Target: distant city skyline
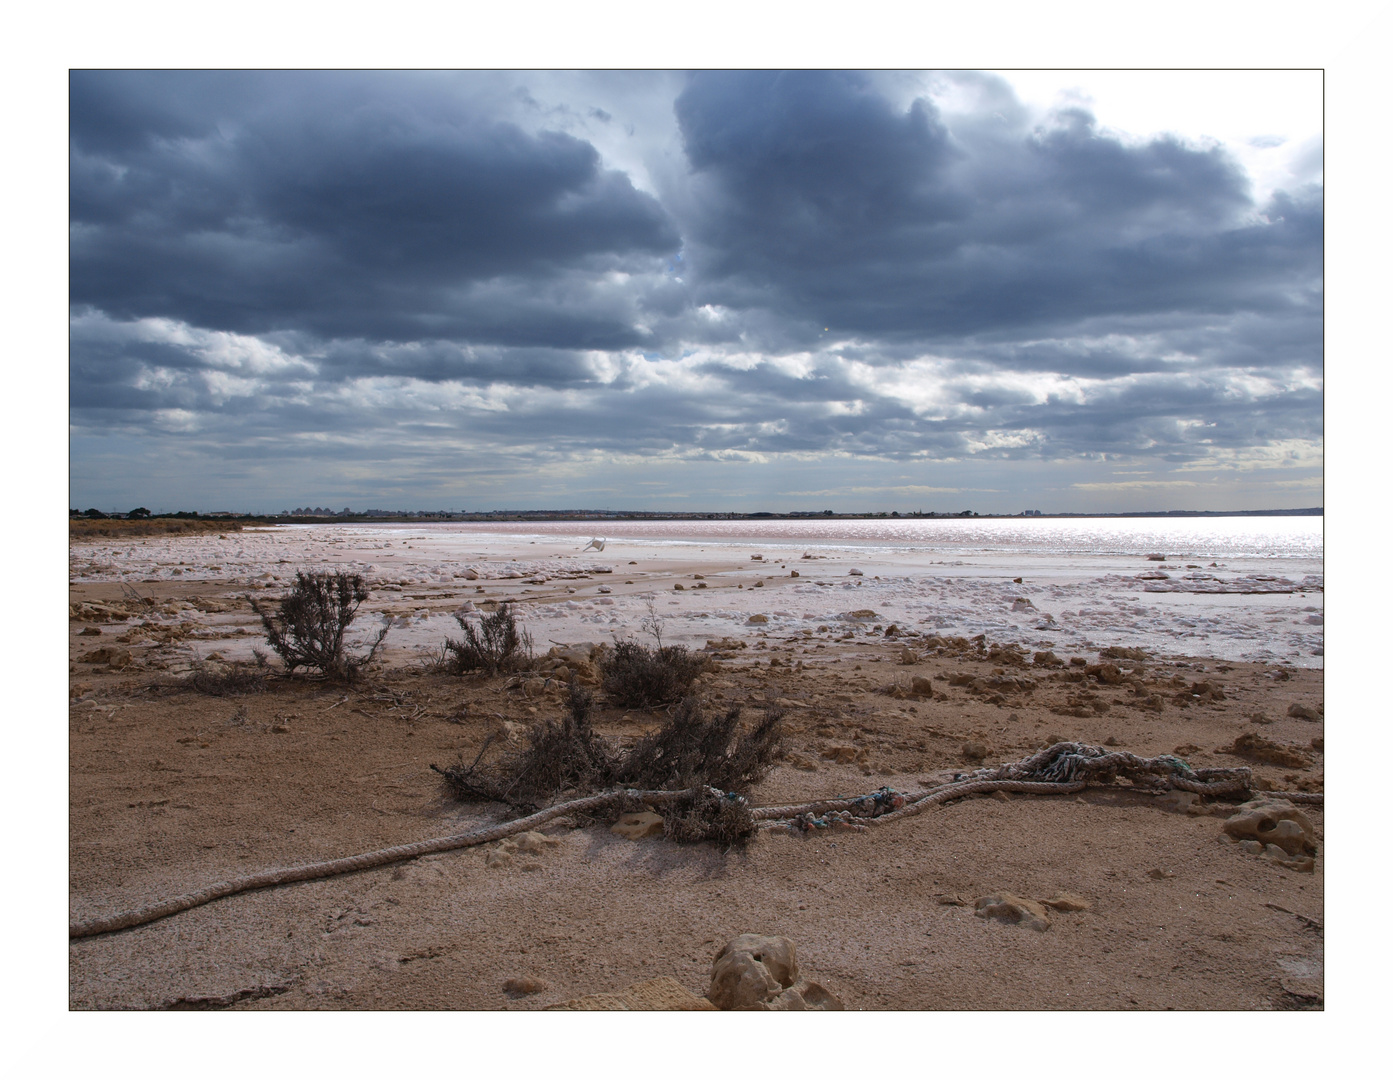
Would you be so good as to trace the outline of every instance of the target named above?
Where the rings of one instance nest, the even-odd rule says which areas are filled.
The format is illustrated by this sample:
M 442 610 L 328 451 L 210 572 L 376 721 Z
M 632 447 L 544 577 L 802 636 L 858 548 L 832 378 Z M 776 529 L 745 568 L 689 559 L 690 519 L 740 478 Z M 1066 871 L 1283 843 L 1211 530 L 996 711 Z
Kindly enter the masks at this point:
M 896 72 L 73 72 L 70 83 L 70 506 L 271 513 L 301 505 L 547 509 L 558 505 L 675 510 L 991 513 L 1281 509 L 1323 504 L 1323 133 L 1320 71 Z

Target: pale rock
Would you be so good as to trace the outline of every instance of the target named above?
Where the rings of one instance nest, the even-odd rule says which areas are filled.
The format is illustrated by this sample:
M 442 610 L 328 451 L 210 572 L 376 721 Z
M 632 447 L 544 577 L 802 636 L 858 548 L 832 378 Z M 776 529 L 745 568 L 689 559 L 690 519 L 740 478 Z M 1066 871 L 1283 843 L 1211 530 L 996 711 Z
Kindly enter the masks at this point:
M 518 851 L 528 854 L 539 854 L 558 846 L 561 841 L 534 831 L 529 831 L 513 837 Z
M 1223 826 L 1224 832 L 1241 841 L 1250 841 L 1259 844 L 1258 853 L 1269 844 L 1275 845 L 1291 856 L 1312 856 L 1317 852 L 1314 827 L 1308 817 L 1287 800 L 1259 796 L 1240 806 L 1237 813 L 1226 820 Z M 1250 850 L 1244 842 L 1244 851 Z
M 713 962 L 710 988 L 706 997 L 718 1008 L 724 1010 L 748 1010 L 761 1008 L 795 983 L 798 975 L 795 947 L 790 939 L 780 936 L 775 937 L 751 934 L 742 934 L 733 939 L 718 952 Z
M 863 576 L 863 572 L 858 569 L 853 568 L 848 571 L 848 576 Z
M 1047 909 L 1039 902 L 1007 893 L 1001 893 L 978 898 L 974 903 L 975 913 L 978 917 L 998 920 L 1009 925 L 1021 926 L 1041 932 L 1048 930 L 1051 925 Z
M 1063 892 L 1055 896 L 1042 901 L 1043 905 L 1051 909 L 1062 912 L 1079 912 L 1091 910 L 1092 905 L 1088 900 L 1076 894 L 1069 892 Z

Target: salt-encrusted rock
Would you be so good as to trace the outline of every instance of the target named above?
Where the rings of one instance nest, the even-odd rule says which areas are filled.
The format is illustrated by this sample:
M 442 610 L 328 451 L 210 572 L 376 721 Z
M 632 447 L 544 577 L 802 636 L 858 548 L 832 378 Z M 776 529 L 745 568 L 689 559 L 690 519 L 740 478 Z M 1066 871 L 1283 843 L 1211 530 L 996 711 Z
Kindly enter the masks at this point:
M 611 826 L 610 832 L 630 840 L 638 840 L 663 833 L 663 820 L 661 816 L 651 811 L 623 814 L 616 823 Z
M 1312 856 L 1317 852 L 1314 828 L 1308 817 L 1288 800 L 1264 797 L 1258 797 L 1240 806 L 1237 813 L 1225 821 L 1223 829 L 1226 834 L 1238 840 L 1245 851 L 1249 849 L 1247 841 L 1259 843 L 1258 854 L 1269 845 L 1274 845 L 1290 856 Z
M 472 568 L 466 568 L 461 572 L 460 576 L 467 580 L 477 580 L 479 576 L 478 572 Z
M 1016 597 L 1013 602 L 1011 608 L 1012 612 L 1031 611 L 1035 610 L 1035 607 L 1029 599 L 1024 597 Z
M 798 976 L 795 946 L 789 938 L 742 934 L 733 939 L 718 952 L 713 962 L 710 988 L 706 997 L 720 1010 L 747 1010 L 761 1008 L 794 984 Z
M 975 902 L 975 913 L 978 917 L 994 919 L 1010 925 L 1016 925 L 1042 932 L 1049 929 L 1051 924 L 1046 908 L 1038 902 L 1007 893 L 1000 893 L 978 898 Z
M 848 576 L 863 576 L 863 573 L 860 569 L 853 568 L 848 571 Z

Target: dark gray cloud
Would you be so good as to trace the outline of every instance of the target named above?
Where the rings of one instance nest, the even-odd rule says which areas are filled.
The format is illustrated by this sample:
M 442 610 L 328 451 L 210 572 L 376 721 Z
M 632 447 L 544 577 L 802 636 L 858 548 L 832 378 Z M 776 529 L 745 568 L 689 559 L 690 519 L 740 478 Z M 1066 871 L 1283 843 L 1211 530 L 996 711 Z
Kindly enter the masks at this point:
M 955 72 L 922 85 L 969 91 L 973 106 L 900 91 L 896 76 L 834 72 L 702 72 L 678 81 L 658 73 L 282 73 L 74 72 L 71 81 L 71 392 L 74 498 L 91 502 L 115 486 L 138 494 L 141 469 L 98 447 L 122 444 L 131 463 L 174 452 L 218 462 L 219 484 L 243 460 L 249 493 L 275 459 L 313 461 L 330 486 L 291 501 L 373 501 L 372 461 L 398 479 L 409 456 L 420 504 L 451 503 L 451 462 L 489 460 L 522 491 L 552 470 L 604 490 L 627 490 L 624 469 L 704 467 L 784 461 L 869 491 L 884 467 L 930 462 L 948 478 L 994 463 L 1044 463 L 1086 487 L 1107 488 L 1117 466 L 1155 486 L 1176 475 L 1255 473 L 1318 492 L 1322 394 L 1322 187 L 1302 182 L 1258 199 L 1242 166 L 1222 146 L 1109 133 L 1080 107 L 1034 116 L 999 77 Z M 709 479 L 714 506 L 729 490 Z

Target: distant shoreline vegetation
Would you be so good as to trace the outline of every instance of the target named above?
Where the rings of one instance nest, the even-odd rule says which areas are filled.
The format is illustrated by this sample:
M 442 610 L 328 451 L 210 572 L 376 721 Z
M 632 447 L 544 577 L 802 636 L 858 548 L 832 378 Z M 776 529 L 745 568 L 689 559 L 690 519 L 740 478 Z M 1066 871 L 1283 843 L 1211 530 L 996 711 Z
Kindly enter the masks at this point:
M 957 512 L 909 512 L 837 513 L 830 511 L 754 512 L 698 512 L 558 510 L 466 512 L 456 511 L 361 511 L 284 512 L 279 514 L 183 511 L 155 514 L 141 507 L 129 513 L 70 510 L 70 537 L 184 534 L 239 530 L 246 525 L 273 524 L 372 523 L 401 521 L 502 522 L 568 521 L 581 522 L 651 520 L 838 520 L 948 519 L 1005 520 L 1025 518 L 1051 519 L 1196 518 L 1323 516 L 1323 507 L 1310 508 L 1222 511 L 1175 510 L 1101 513 L 1088 512 L 981 514 L 968 510 Z

